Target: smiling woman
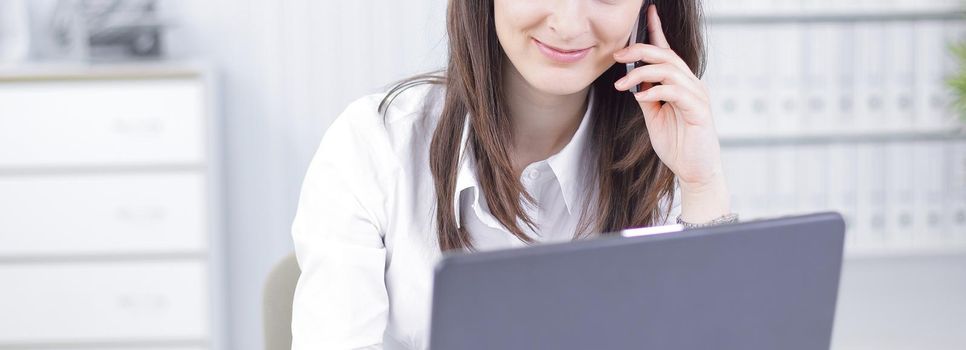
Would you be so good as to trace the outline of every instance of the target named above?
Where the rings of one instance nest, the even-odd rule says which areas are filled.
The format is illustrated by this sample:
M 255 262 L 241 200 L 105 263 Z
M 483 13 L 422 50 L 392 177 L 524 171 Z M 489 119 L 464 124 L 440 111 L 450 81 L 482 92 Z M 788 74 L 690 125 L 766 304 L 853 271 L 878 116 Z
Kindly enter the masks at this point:
M 447 20 L 449 59 L 445 71 L 410 78 L 384 93 L 367 96 L 353 103 L 328 129 L 307 172 L 292 232 L 301 269 L 293 313 L 293 349 L 346 348 L 426 349 L 433 265 L 443 251 L 467 251 L 525 246 L 536 243 L 573 240 L 628 228 L 682 222 L 687 224 L 732 222 L 718 143 L 704 85 L 699 78 L 704 68 L 701 7 L 698 0 L 656 1 L 657 6 L 643 7 L 643 0 L 517 0 L 461 1 L 449 1 Z M 647 36 L 653 42 L 626 47 L 635 22 L 644 10 L 648 18 Z M 627 74 L 624 63 L 637 61 L 649 63 Z M 624 91 L 635 83 L 648 90 L 635 95 Z
M 473 145 L 482 191 L 496 220 L 508 228 L 512 234 L 525 241 L 528 237 L 516 223 L 517 218 L 530 225 L 524 206 L 515 198 L 528 195 L 514 180 L 526 165 L 545 158 L 561 148 L 558 139 L 569 140 L 586 108 L 593 121 L 589 147 L 598 154 L 595 175 L 584 188 L 594 192 L 596 213 L 588 212 L 577 232 L 607 232 L 627 227 L 647 226 L 663 222 L 668 212 L 657 205 L 674 191 L 674 175 L 655 149 L 671 149 L 670 143 L 681 145 L 675 131 L 662 130 L 671 136 L 657 135 L 662 144 L 653 144 L 643 112 L 651 103 L 635 101 L 634 96 L 612 87 L 625 73 L 613 55 L 625 48 L 643 1 L 639 0 L 593 1 L 500 1 L 449 4 L 450 64 L 445 74 L 417 77 L 396 86 L 383 101 L 385 108 L 399 92 L 419 83 L 444 84 L 446 96 L 429 157 L 435 173 L 440 248 L 444 250 L 471 246 L 469 232 L 457 229 L 451 213 L 455 194 L 451 188 L 458 156 L 450 150 L 459 149 L 464 123 L 469 125 L 467 135 Z M 664 20 L 664 27 L 677 29 L 660 35 L 670 47 L 674 60 L 653 45 L 640 45 L 648 54 L 674 63 L 660 64 L 658 68 L 679 68 L 656 78 L 692 76 L 694 85 L 705 68 L 700 3 L 694 1 L 668 1 L 650 9 L 653 15 Z M 708 205 L 693 211 L 692 220 L 705 222 L 728 211 L 720 173 L 719 152 L 709 114 L 704 128 L 689 128 L 697 141 L 690 158 L 681 159 L 674 151 L 666 152 L 671 164 L 698 170 L 700 175 L 685 174 L 692 184 L 702 183 L 703 195 L 714 199 L 698 201 Z M 592 89 L 596 102 L 591 110 L 584 105 Z M 662 25 L 657 19 L 650 24 Z

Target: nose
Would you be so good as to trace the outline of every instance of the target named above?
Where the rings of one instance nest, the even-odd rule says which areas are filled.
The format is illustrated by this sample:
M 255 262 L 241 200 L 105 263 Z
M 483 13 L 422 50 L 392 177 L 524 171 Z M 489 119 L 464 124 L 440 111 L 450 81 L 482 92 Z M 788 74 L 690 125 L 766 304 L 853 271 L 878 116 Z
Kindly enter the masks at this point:
M 564 41 L 570 41 L 580 36 L 589 30 L 589 24 L 582 6 L 583 0 L 559 0 L 555 5 L 547 19 L 549 28 L 560 39 Z

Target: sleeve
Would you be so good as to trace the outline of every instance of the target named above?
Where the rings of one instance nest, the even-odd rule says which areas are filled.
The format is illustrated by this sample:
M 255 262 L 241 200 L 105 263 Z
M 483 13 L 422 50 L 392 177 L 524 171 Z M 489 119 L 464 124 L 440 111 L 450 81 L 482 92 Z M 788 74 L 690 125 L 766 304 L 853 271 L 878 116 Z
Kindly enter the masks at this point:
M 384 278 L 386 255 L 379 203 L 385 203 L 372 163 L 379 158 L 373 151 L 373 142 L 364 142 L 366 133 L 354 119 L 366 117 L 357 114 L 372 112 L 367 109 L 360 110 L 357 102 L 336 119 L 327 131 L 307 170 L 291 232 L 301 272 L 294 295 L 292 322 L 292 350 L 343 349 L 381 349 L 387 319 L 389 302 Z

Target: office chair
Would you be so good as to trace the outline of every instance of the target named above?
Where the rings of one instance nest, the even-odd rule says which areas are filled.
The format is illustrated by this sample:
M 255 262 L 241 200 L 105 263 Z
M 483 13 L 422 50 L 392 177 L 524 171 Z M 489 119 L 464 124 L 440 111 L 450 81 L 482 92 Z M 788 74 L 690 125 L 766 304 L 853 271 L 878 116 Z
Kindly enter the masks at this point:
M 300 273 L 295 254 L 291 253 L 279 261 L 270 272 L 263 289 L 263 324 L 266 350 L 291 350 L 292 336 L 291 330 L 292 308 L 295 290 Z

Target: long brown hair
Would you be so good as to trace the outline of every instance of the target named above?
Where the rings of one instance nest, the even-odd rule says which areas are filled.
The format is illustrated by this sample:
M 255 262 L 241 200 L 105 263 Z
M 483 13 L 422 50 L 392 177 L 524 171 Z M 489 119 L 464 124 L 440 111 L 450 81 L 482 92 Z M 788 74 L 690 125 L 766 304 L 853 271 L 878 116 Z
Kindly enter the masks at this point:
M 468 141 L 477 162 L 477 174 L 483 194 L 494 217 L 515 236 L 529 244 L 533 241 L 517 224 L 517 218 L 532 227 L 534 223 L 524 211 L 519 197 L 534 202 L 515 175 L 510 157 L 512 134 L 509 111 L 504 98 L 503 76 L 504 52 L 495 33 L 493 0 L 449 0 L 447 14 L 447 26 L 449 45 L 448 64 L 444 71 L 416 76 L 396 84 L 380 103 L 379 110 L 383 114 L 398 94 L 415 85 L 436 84 L 445 86 L 445 101 L 430 145 L 429 164 L 435 185 L 437 234 L 440 250 L 473 249 L 473 243 L 465 227 L 457 227 L 453 211 L 458 162 L 462 131 L 468 115 L 472 116 Z M 640 107 L 631 94 L 614 90 L 613 83 L 624 75 L 624 64 L 615 64 L 592 83 L 595 102 L 590 115 L 593 119 L 591 143 L 597 156 L 597 193 L 593 196 L 592 231 L 611 232 L 630 227 L 652 226 L 667 219 L 668 205 L 674 189 L 674 174 L 664 165 L 653 151 Z M 705 67 L 702 14 L 700 0 L 655 0 L 669 46 L 688 64 L 696 76 L 702 77 Z

